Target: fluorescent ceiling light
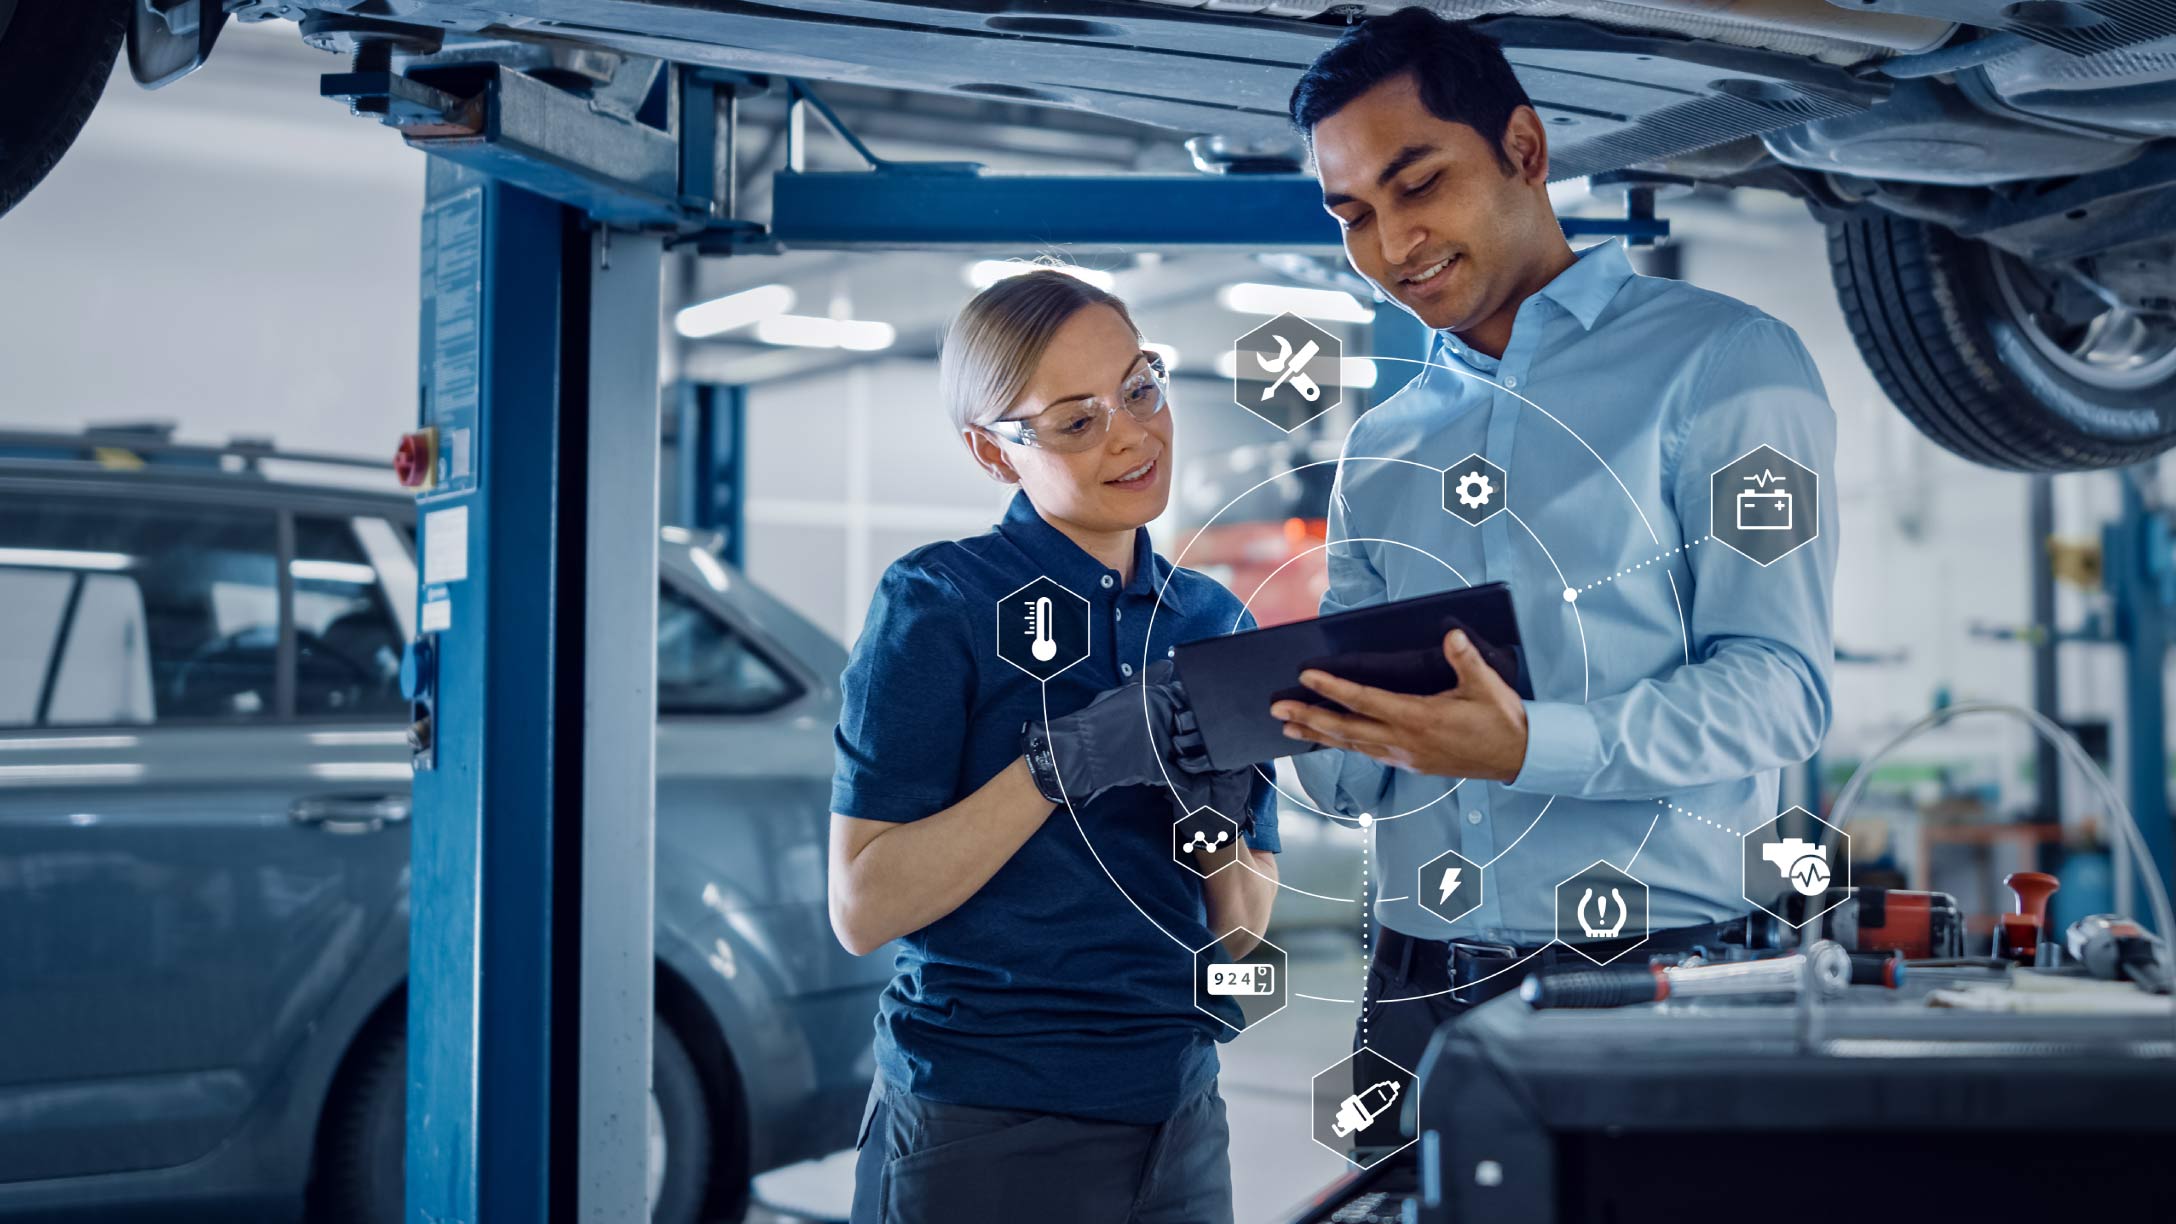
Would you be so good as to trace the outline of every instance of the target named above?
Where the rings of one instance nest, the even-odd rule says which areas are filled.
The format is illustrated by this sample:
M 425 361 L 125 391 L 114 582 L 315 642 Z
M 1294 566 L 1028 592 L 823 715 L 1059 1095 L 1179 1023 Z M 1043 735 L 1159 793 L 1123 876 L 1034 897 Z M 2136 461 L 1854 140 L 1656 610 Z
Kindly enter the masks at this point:
M 1365 358 L 1344 358 L 1333 374 L 1325 361 L 1319 369 L 1313 362 L 1306 367 L 1306 372 L 1319 382 L 1328 381 L 1340 386 L 1358 389 L 1368 389 L 1374 386 L 1379 375 L 1375 361 Z M 1238 371 L 1238 353 L 1228 351 L 1218 355 L 1214 364 L 1219 377 L 1236 378 Z
M 133 565 L 135 558 L 128 554 L 98 551 L 26 548 L 0 548 L 0 566 L 10 566 L 109 571 L 125 570 Z
M 1167 373 L 1176 371 L 1180 363 L 1180 351 L 1175 347 L 1168 344 L 1144 341 L 1142 345 L 1144 349 L 1158 354 L 1162 359 Z
M 1373 308 L 1342 291 L 1252 282 L 1244 282 L 1224 287 L 1217 292 L 1218 303 L 1226 309 L 1237 313 L 1272 316 L 1290 313 L 1315 321 L 1366 323 L 1373 320 Z
M 965 270 L 967 282 L 978 291 L 1008 278 L 1040 270 L 1056 271 L 1080 280 L 1106 292 L 1113 291 L 1116 279 L 1108 272 L 1070 265 L 1052 265 L 1014 259 L 1010 260 L 983 260 L 970 263 Z
M 715 336 L 791 310 L 797 300 L 794 291 L 785 284 L 770 284 L 730 294 L 681 309 L 675 316 L 675 328 L 683 336 L 693 339 Z
M 296 559 L 290 562 L 290 572 L 297 580 L 313 580 L 372 586 L 378 577 L 373 567 L 367 564 L 322 560 Z
M 841 348 L 856 351 L 878 351 L 890 347 L 897 335 L 891 325 L 878 321 L 827 318 L 819 316 L 780 314 L 758 321 L 755 328 L 756 338 L 768 344 L 800 347 Z

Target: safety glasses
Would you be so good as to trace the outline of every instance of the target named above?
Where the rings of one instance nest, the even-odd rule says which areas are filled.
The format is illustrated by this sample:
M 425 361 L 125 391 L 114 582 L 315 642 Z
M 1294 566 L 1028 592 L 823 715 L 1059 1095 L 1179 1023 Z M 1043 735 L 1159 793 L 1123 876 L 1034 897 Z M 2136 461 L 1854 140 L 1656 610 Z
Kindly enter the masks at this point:
M 997 421 L 981 427 L 1002 441 L 1064 453 L 1090 451 L 1104 444 L 1113 414 L 1122 411 L 1144 424 L 1165 409 L 1168 399 L 1168 384 L 1161 356 L 1145 351 L 1123 384 L 1116 404 L 1101 399 L 1071 400 L 1029 418 Z

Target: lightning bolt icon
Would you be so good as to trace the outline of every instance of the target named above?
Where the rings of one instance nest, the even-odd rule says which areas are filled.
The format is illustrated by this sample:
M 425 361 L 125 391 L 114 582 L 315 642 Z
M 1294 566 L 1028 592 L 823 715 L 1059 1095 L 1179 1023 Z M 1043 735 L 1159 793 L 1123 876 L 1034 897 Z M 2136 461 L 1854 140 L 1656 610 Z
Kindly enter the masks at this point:
M 1463 870 L 1457 866 L 1446 869 L 1440 886 L 1439 905 L 1447 902 L 1452 893 L 1456 890 Z

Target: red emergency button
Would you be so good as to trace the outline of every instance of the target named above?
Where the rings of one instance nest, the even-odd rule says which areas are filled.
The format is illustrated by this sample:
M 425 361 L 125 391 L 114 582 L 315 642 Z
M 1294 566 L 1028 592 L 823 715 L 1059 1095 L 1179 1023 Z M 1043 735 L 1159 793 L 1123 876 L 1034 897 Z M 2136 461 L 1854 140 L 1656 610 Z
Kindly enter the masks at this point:
M 438 452 L 436 428 L 432 427 L 407 433 L 402 436 L 393 459 L 393 468 L 399 483 L 406 488 L 429 488 L 435 484 Z

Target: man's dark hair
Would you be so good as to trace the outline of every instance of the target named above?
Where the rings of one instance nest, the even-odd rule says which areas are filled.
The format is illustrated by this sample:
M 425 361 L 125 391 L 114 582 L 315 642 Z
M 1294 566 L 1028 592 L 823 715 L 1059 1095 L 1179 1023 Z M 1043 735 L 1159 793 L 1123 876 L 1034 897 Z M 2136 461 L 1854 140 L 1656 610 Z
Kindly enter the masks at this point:
M 1500 167 L 1508 174 L 1514 169 L 1502 145 L 1511 114 L 1530 100 L 1496 41 L 1467 23 L 1444 19 L 1422 7 L 1409 7 L 1355 25 L 1308 67 L 1293 90 L 1289 104 L 1290 120 L 1311 143 L 1313 127 L 1380 83 L 1409 71 L 1414 76 L 1423 106 L 1438 119 L 1468 125 L 1491 144 Z

